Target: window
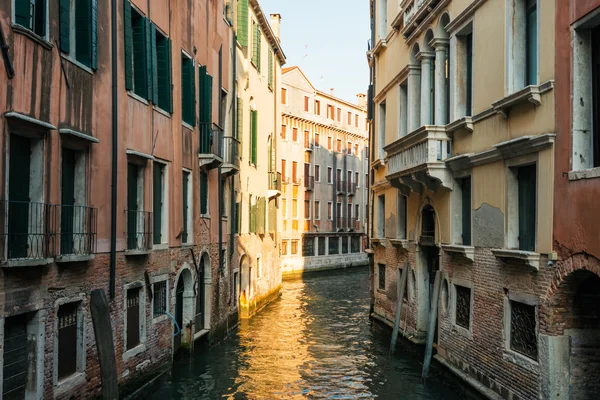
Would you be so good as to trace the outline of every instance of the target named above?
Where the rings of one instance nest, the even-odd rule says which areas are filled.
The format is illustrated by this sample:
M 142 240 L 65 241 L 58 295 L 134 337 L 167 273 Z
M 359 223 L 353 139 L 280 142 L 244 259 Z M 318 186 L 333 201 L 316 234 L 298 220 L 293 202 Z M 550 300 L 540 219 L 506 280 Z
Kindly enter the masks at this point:
M 359 214 L 360 205 L 359 204 L 355 204 L 355 211 L 354 215 L 357 221 L 361 220 L 360 219 Z
M 342 141 L 341 139 L 337 139 L 336 142 L 336 151 L 339 153 L 343 152 L 342 151 Z
M 305 112 L 309 112 L 309 98 L 308 96 L 304 96 L 304 110 Z
M 299 178 L 297 172 L 298 163 L 295 161 L 293 161 L 292 164 L 292 180 L 294 184 L 300 183 L 299 182 Z
M 337 121 L 340 122 L 341 122 L 341 108 L 337 108 Z
M 281 245 L 281 254 L 284 255 L 288 255 L 288 241 L 286 240 L 282 240 Z
M 327 172 L 327 183 L 332 184 L 332 167 L 328 167 Z
M 304 203 L 304 218 L 306 219 L 310 219 L 310 200 L 305 200 Z
M 141 329 L 140 312 L 140 294 L 141 288 L 139 287 L 127 289 L 126 304 L 126 336 L 126 350 L 130 350 L 141 344 L 141 337 L 140 333 Z
M 359 253 L 361 250 L 361 241 L 360 243 L 361 238 L 358 236 L 352 236 L 351 239 L 351 252 L 354 253 Z
M 347 124 L 350 125 L 351 125 L 352 121 L 352 113 L 349 111 L 348 110 L 347 117 Z
M 284 196 L 284 198 L 282 198 L 282 214 L 283 218 L 287 218 L 288 217 L 287 206 L 287 200 Z
M 319 100 L 315 100 L 315 113 L 316 115 L 320 115 L 320 102 Z
M 359 157 L 359 144 L 355 144 L 354 149 L 354 155 L 357 157 Z
M 24 27 L 30 30 L 42 38 L 46 38 L 47 34 L 47 0 L 14 0 L 14 11 L 15 23 Z M 61 7 L 61 24 L 63 20 L 62 15 L 63 11 Z M 97 11 L 97 2 L 95 6 Z
M 167 203 L 166 192 L 165 188 L 167 184 L 166 167 L 164 163 L 154 162 L 153 167 L 153 243 L 155 244 L 168 243 Z
M 320 201 L 315 201 L 314 204 L 314 219 L 316 220 L 320 220 Z
M 327 146 L 328 150 L 332 150 L 332 138 L 333 137 L 329 136 L 327 142 Z
M 386 119 L 386 103 L 382 102 L 379 106 L 379 118 L 378 141 L 377 145 L 378 153 L 378 158 L 383 159 L 385 157 L 383 148 L 385 145 L 385 141 Z
M 330 235 L 328 242 L 328 252 L 330 255 L 334 255 L 339 254 L 339 238 L 337 237 L 331 237 Z
M 86 207 L 86 201 L 85 190 L 80 190 L 87 187 L 87 150 L 74 150 L 63 146 L 61 153 L 61 199 L 60 254 L 65 255 L 73 254 L 78 255 L 91 254 L 94 246 L 90 243 L 93 236 L 95 227 L 91 219 L 95 214 L 92 210 Z
M 332 221 L 332 202 L 328 202 L 327 205 L 327 216 L 328 220 Z
M 153 54 L 156 53 L 156 64 L 153 70 L 154 80 L 156 89 L 154 92 L 154 97 L 153 102 L 160 108 L 171 113 L 173 112 L 172 105 L 172 76 L 171 53 L 171 41 L 152 25 L 152 30 L 155 31 L 153 46 Z
M 305 257 L 310 257 L 315 256 L 315 239 L 312 237 L 305 237 L 302 243 L 302 256 Z
M 358 129 L 359 123 L 359 116 L 357 113 L 355 116 L 355 127 L 357 127 Z
M 397 198 L 397 204 L 398 210 L 397 208 L 398 222 L 397 228 L 398 230 L 397 235 L 398 239 L 407 239 L 407 198 L 398 191 Z
M 252 21 L 253 35 L 253 48 L 251 60 L 252 63 L 256 68 L 259 73 L 261 70 L 261 46 L 262 36 L 259 25 L 254 21 Z
M 332 119 L 334 119 L 334 108 L 333 106 L 328 104 L 327 107 L 327 118 Z
M 326 255 L 326 238 L 324 237 L 318 237 L 318 255 Z
M 208 174 L 206 171 L 200 170 L 200 214 L 203 215 L 209 215 L 208 193 L 209 189 L 208 180 Z
M 380 0 L 377 3 L 378 9 L 376 13 L 377 17 L 378 33 L 379 39 L 385 39 L 387 35 L 388 24 L 387 23 L 387 0 Z
M 149 221 L 147 221 L 148 214 L 144 210 L 144 167 L 133 163 L 128 163 L 127 178 L 127 246 L 128 250 L 146 250 L 150 248 Z
M 298 130 L 295 126 L 293 129 L 292 136 L 293 143 L 294 142 L 298 142 Z
M 286 105 L 287 103 L 287 90 L 286 88 L 282 88 L 281 91 L 281 100 L 283 105 Z
M 248 47 L 248 0 L 238 0 L 237 3 L 237 40 L 239 44 L 243 47 Z
M 250 110 L 251 126 L 250 149 L 250 164 L 257 166 L 257 156 L 258 136 L 257 138 L 258 132 L 258 110 Z
M 150 21 L 130 5 L 129 1 L 124 1 L 125 13 L 125 65 L 126 89 L 130 90 L 137 95 L 145 99 L 152 100 L 152 92 L 153 86 L 151 71 L 153 70 L 152 65 L 151 32 L 152 30 Z
M 311 148 L 310 137 L 310 132 L 306 130 L 304 132 L 304 148 L 309 149 L 307 148 Z
M 471 288 L 455 285 L 455 319 L 455 324 L 468 330 L 470 330 L 471 316 Z
M 352 154 L 352 144 L 349 140 L 347 143 L 347 153 L 348 155 Z
M 399 108 L 398 112 L 399 120 L 399 124 L 398 137 L 400 138 L 406 136 L 408 131 L 408 85 L 407 81 L 406 81 L 399 85 Z M 460 36 L 457 36 L 458 40 L 460 40 Z M 449 108 L 448 106 L 445 107 Z
M 509 25 L 508 57 L 509 95 L 528 85 L 537 85 L 538 30 L 537 21 L 538 15 L 537 0 L 517 0 L 510 2 L 508 19 L 515 22 Z
M 183 224 L 182 243 L 188 243 L 193 241 L 193 235 L 187 235 L 192 232 L 193 222 L 192 205 L 192 192 L 191 188 L 192 184 L 191 179 L 190 172 L 186 171 L 183 171 L 182 176 L 182 191 L 183 189 L 182 200 Z
M 292 240 L 291 243 L 291 254 L 293 255 L 297 255 L 298 253 L 298 240 Z
M 274 75 L 273 67 L 274 57 L 273 52 L 270 48 L 268 51 L 268 87 L 271 91 L 273 89 Z
M 285 140 L 287 135 L 287 129 L 286 125 L 282 125 L 281 134 L 281 138 Z
M 536 306 L 522 303 L 517 301 L 509 300 L 510 308 L 510 339 L 509 341 L 510 349 L 527 357 L 536 360 L 538 355 L 537 342 L 537 333 Z
M 285 182 L 286 182 L 287 176 L 287 161 L 284 159 L 282 159 L 281 162 L 281 171 L 282 181 Z
M 381 239 L 385 239 L 385 195 L 378 195 L 377 214 L 377 237 Z
M 471 244 L 471 178 L 467 177 L 460 181 L 461 188 L 462 222 L 462 234 L 461 236 L 463 245 L 470 246 Z
M 315 182 L 320 182 L 320 165 L 315 165 L 314 168 L 314 178 Z
M 297 219 L 298 217 L 298 200 L 295 198 L 293 198 L 292 201 L 292 217 L 293 219 Z
M 385 290 L 386 286 L 386 265 L 384 264 L 378 264 L 378 289 L 381 290 Z
M 320 147 L 319 142 L 319 133 L 315 132 L 314 135 L 314 142 L 316 148 Z
M 153 294 L 152 298 L 153 306 L 153 318 L 159 317 L 165 314 L 168 310 L 167 305 L 167 281 L 166 280 L 162 281 L 153 283 Z
M 519 234 L 518 239 L 520 250 L 531 251 L 535 251 L 536 229 L 536 165 L 528 165 L 530 166 L 521 167 L 517 169 L 518 189 L 518 221 L 519 219 L 518 230 Z
M 359 183 L 359 172 L 355 172 L 355 179 L 356 187 L 358 188 L 360 186 Z
M 57 367 L 58 382 L 69 377 L 85 368 L 85 364 L 80 362 L 84 359 L 83 346 L 83 320 L 80 308 L 81 302 L 71 302 L 60 306 L 57 315 L 58 322 L 57 329 L 58 342 Z
M 182 113 L 183 122 L 195 127 L 196 118 L 195 109 L 195 74 L 194 61 L 184 53 L 182 53 L 181 60 L 181 89 L 182 97 L 181 101 Z

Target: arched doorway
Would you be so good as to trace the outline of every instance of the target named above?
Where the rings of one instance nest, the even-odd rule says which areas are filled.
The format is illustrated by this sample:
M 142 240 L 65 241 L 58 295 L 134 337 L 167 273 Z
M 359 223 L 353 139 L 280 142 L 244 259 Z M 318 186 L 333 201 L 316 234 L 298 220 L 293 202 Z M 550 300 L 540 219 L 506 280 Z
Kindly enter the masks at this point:
M 241 259 L 240 264 L 241 267 L 240 288 L 239 308 L 242 313 L 248 309 L 249 301 L 251 297 L 251 271 L 250 262 L 248 256 L 244 255 Z
M 189 268 L 184 266 L 178 278 L 175 288 L 175 313 L 174 317 L 178 325 L 173 327 L 174 331 L 174 353 L 178 352 L 184 344 L 189 344 L 192 336 L 190 323 L 192 319 L 193 311 L 193 281 L 191 272 Z
M 562 361 L 561 369 L 569 374 L 570 398 L 574 400 L 596 398 L 600 390 L 600 276 L 588 270 L 576 270 L 563 279 L 554 295 L 549 306 L 548 328 L 551 334 L 550 339 L 562 337 L 567 340 L 562 343 L 569 343 L 567 353 Z

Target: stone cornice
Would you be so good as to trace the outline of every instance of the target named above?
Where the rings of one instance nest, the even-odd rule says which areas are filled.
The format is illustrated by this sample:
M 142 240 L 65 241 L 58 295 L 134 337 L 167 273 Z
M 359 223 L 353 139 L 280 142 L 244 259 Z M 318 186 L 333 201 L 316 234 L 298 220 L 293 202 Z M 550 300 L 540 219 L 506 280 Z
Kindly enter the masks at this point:
M 408 64 L 379 92 L 373 99 L 374 103 L 380 102 L 387 93 L 390 90 L 394 87 L 399 83 L 404 81 L 407 78 L 410 67 Z
M 457 16 L 445 27 L 446 31 L 451 34 L 461 27 L 467 20 L 471 18 L 471 17 L 478 8 L 488 0 L 475 0 L 470 4 Z
M 378 182 L 377 182 L 372 185 L 371 186 L 372 191 L 375 193 L 377 193 L 392 187 L 392 186 L 389 181 L 385 180 L 383 180 Z

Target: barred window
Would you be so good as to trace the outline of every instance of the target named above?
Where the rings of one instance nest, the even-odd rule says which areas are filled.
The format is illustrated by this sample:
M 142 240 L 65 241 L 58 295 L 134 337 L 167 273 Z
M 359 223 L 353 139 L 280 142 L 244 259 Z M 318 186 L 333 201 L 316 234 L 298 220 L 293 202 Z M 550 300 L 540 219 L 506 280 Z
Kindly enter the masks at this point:
M 325 255 L 326 253 L 325 249 L 326 249 L 325 237 L 319 237 L 318 240 L 318 255 Z
M 167 296 L 167 281 L 162 281 L 153 284 L 153 317 L 155 318 L 160 316 L 164 314 L 167 310 L 167 306 L 166 302 Z
M 536 323 L 536 307 L 515 301 L 510 300 L 511 317 L 510 332 L 510 347 L 511 349 L 532 359 L 537 360 L 538 351 L 537 346 Z
M 381 290 L 385 290 L 386 284 L 386 265 L 382 264 L 378 264 L 378 288 Z
M 77 372 L 77 366 L 78 318 L 78 312 L 79 302 L 75 302 L 61 305 L 58 312 L 58 376 L 59 380 L 70 376 Z
M 471 302 L 471 289 L 463 286 L 456 285 L 455 288 L 456 294 L 455 311 L 456 321 L 455 319 L 456 325 L 460 326 L 466 329 L 470 329 Z
M 127 290 L 126 316 L 127 320 L 126 331 L 126 349 L 128 350 L 132 349 L 140 344 L 140 287 Z

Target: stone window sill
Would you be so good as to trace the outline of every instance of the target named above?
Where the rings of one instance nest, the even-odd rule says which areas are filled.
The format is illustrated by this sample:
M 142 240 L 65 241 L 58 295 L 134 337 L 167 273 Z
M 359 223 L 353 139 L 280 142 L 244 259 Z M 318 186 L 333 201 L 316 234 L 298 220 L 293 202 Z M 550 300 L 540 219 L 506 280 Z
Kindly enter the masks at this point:
M 539 367 L 538 362 L 525 356 L 510 349 L 505 348 L 503 351 L 503 358 L 504 360 L 519 366 L 528 370 L 534 372 L 538 371 Z
M 89 254 L 87 255 L 62 255 L 57 257 L 56 259 L 56 263 L 60 263 L 79 262 L 83 262 L 92 260 L 95 258 L 95 254 Z
M 124 252 L 125 256 L 144 256 L 150 254 L 151 250 L 152 249 L 147 249 L 143 250 L 125 250 Z
M 157 324 L 166 321 L 169 317 L 165 314 L 158 316 L 153 318 L 152 321 L 153 324 Z
M 498 113 L 504 116 L 504 118 L 508 118 L 508 113 L 510 109 L 516 105 L 529 102 L 536 106 L 541 105 L 541 94 L 545 92 L 553 89 L 555 81 L 551 80 L 539 85 L 531 85 L 517 91 L 491 104 L 493 108 Z
M 456 324 L 457 323 L 453 323 L 452 327 L 452 331 L 472 341 L 473 339 L 472 331 Z
M 145 105 L 149 105 L 149 104 L 148 100 L 147 100 L 133 92 L 134 91 L 127 91 L 128 96 L 133 99 Z
M 85 372 L 77 372 L 72 375 L 57 382 L 54 387 L 54 394 L 56 398 L 61 397 L 76 390 L 81 385 L 85 384 L 86 380 L 86 376 Z
M 583 170 L 573 171 L 568 172 L 568 177 L 569 181 L 574 181 L 578 180 L 587 179 L 600 178 L 600 167 L 597 167 L 588 169 Z
M 50 264 L 54 262 L 54 258 L 40 258 L 38 259 L 15 260 L 11 260 L 3 261 L 0 265 L 2 267 L 23 267 L 42 266 Z
M 449 135 L 454 132 L 462 129 L 469 131 L 471 134 L 474 130 L 473 125 L 473 120 L 471 116 L 466 116 L 449 123 L 446 127 L 446 131 Z
M 401 250 L 408 251 L 409 249 L 410 242 L 408 240 L 404 239 L 390 239 L 391 244 L 395 247 Z
M 93 76 L 94 72 L 91 68 L 86 66 L 73 58 L 67 54 L 61 53 L 61 57 L 65 60 L 79 68 Z
M 491 250 L 495 257 L 500 259 L 504 262 L 521 264 L 532 268 L 539 272 L 540 254 L 535 252 L 531 252 L 519 250 L 505 249 L 493 249 Z
M 378 245 L 384 247 L 386 247 L 385 243 L 385 239 L 377 238 L 372 238 L 371 241 L 372 244 L 377 246 Z
M 124 361 L 126 361 L 145 351 L 146 349 L 145 344 L 142 343 L 135 347 L 131 349 L 124 352 L 122 357 Z
M 443 244 L 441 247 L 445 252 L 459 254 L 463 255 L 466 258 L 472 261 L 474 261 L 474 248 L 473 246 L 469 246 L 454 244 L 453 245 L 447 244 Z
M 153 244 L 153 245 L 152 249 L 156 251 L 157 250 L 168 250 L 169 248 L 169 244 L 167 243 L 163 243 L 159 244 Z
M 23 35 L 31 39 L 46 49 L 50 50 L 54 47 L 53 43 L 40 36 L 29 29 L 22 26 L 18 24 L 12 24 L 11 26 L 14 33 L 18 33 Z

